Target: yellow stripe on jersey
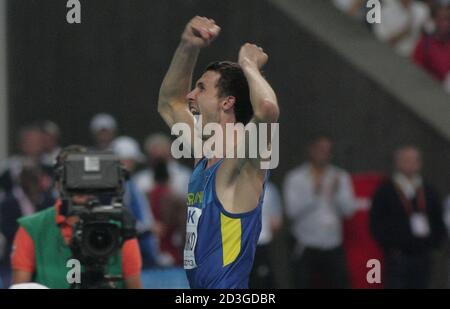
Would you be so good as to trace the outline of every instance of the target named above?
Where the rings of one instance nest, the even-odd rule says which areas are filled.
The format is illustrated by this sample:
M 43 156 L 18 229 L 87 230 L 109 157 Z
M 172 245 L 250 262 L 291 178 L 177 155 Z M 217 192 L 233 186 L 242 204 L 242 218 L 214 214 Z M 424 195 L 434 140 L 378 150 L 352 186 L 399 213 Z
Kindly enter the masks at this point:
M 239 255 L 241 248 L 241 237 L 242 233 L 241 228 L 241 221 L 239 218 L 235 219 L 228 217 L 221 212 L 221 235 L 222 239 L 223 259 L 223 265 L 224 267 L 234 262 Z

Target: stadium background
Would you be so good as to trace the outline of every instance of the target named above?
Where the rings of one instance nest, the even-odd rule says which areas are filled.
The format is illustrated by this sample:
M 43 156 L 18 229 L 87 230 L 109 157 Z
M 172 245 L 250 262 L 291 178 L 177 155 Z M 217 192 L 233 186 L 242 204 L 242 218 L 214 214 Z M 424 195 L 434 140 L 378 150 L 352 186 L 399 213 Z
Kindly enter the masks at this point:
M 334 162 L 352 173 L 374 171 L 389 172 L 392 152 L 398 144 L 413 143 L 422 146 L 425 159 L 425 176 L 436 185 L 443 197 L 450 192 L 450 126 L 442 125 L 442 118 L 450 119 L 449 101 L 438 85 L 412 64 L 396 55 L 386 46 L 376 40 L 368 30 L 356 24 L 334 9 L 329 1 L 296 1 L 226 0 L 151 0 L 106 0 L 82 1 L 82 24 L 67 24 L 66 19 L 66 0 L 10 0 L 5 2 L 7 34 L 7 145 L 2 145 L 10 155 L 16 151 L 17 132 L 20 127 L 37 119 L 49 119 L 58 123 L 63 133 L 62 144 L 75 143 L 90 144 L 89 121 L 95 113 L 107 111 L 116 117 L 120 132 L 134 137 L 141 142 L 151 132 L 168 131 L 155 110 L 159 87 L 185 24 L 193 15 L 210 16 L 223 28 L 217 41 L 201 53 L 196 78 L 208 62 L 219 59 L 236 60 L 239 47 L 246 41 L 254 42 L 264 47 L 270 58 L 265 74 L 277 93 L 281 110 L 280 127 L 280 166 L 273 174 L 273 181 L 280 186 L 285 173 L 304 160 L 306 144 L 311 136 L 321 133 L 330 135 L 335 142 Z M 284 266 L 282 255 L 278 254 L 278 275 L 283 287 L 288 271 Z M 413 96 L 431 113 L 422 112 L 407 100 Z M 285 249 L 287 245 L 285 233 L 280 236 L 279 248 Z M 339 46 L 347 42 L 348 54 Z M 319 10 L 325 18 L 313 18 Z

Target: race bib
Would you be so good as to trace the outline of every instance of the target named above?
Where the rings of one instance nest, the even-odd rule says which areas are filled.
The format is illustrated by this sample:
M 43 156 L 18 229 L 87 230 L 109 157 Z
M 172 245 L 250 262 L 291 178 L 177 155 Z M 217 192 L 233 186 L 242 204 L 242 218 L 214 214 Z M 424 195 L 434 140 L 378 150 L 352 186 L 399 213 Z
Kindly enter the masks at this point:
M 413 213 L 410 217 L 410 222 L 412 234 L 417 237 L 423 238 L 428 236 L 430 233 L 430 229 L 427 218 L 424 214 L 420 213 Z
M 192 269 L 197 267 L 195 256 L 195 250 L 197 242 L 198 236 L 198 224 L 202 213 L 202 209 L 194 207 L 188 207 L 186 227 L 186 237 L 184 251 L 184 269 Z

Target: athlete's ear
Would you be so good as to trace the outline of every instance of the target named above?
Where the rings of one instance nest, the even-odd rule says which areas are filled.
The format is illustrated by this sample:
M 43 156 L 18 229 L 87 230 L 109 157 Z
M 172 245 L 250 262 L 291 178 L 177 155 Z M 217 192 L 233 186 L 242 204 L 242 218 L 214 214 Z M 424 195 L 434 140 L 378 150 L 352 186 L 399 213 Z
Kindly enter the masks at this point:
M 222 102 L 222 108 L 224 111 L 228 111 L 232 109 L 235 105 L 236 101 L 236 98 L 233 96 L 226 96 Z

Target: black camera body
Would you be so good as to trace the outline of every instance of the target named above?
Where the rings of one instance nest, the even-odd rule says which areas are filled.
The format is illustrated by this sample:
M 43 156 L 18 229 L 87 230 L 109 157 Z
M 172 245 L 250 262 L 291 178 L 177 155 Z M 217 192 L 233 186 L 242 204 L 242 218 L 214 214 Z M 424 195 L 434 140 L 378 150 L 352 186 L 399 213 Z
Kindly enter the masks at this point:
M 81 283 L 72 287 L 77 288 L 116 288 L 115 282 L 121 280 L 121 276 L 112 277 L 107 274 L 107 268 L 110 258 L 117 254 L 126 240 L 136 236 L 135 223 L 134 219 L 123 206 L 122 199 L 127 173 L 121 166 L 118 158 L 111 153 L 103 152 L 88 152 L 88 153 L 68 155 L 58 172 L 61 185 L 61 192 L 63 203 L 63 213 L 67 216 L 78 216 L 80 219 L 74 227 L 72 240 L 70 246 L 74 258 L 79 260 L 82 266 Z M 81 204 L 75 204 L 76 196 L 81 197 L 88 202 Z
M 123 184 L 127 177 L 127 172 L 123 169 L 117 156 L 110 152 L 87 152 L 79 154 L 69 154 L 60 168 L 59 166 L 58 174 L 62 187 L 63 192 L 71 195 L 78 194 L 95 194 L 104 193 L 119 197 L 123 194 Z

